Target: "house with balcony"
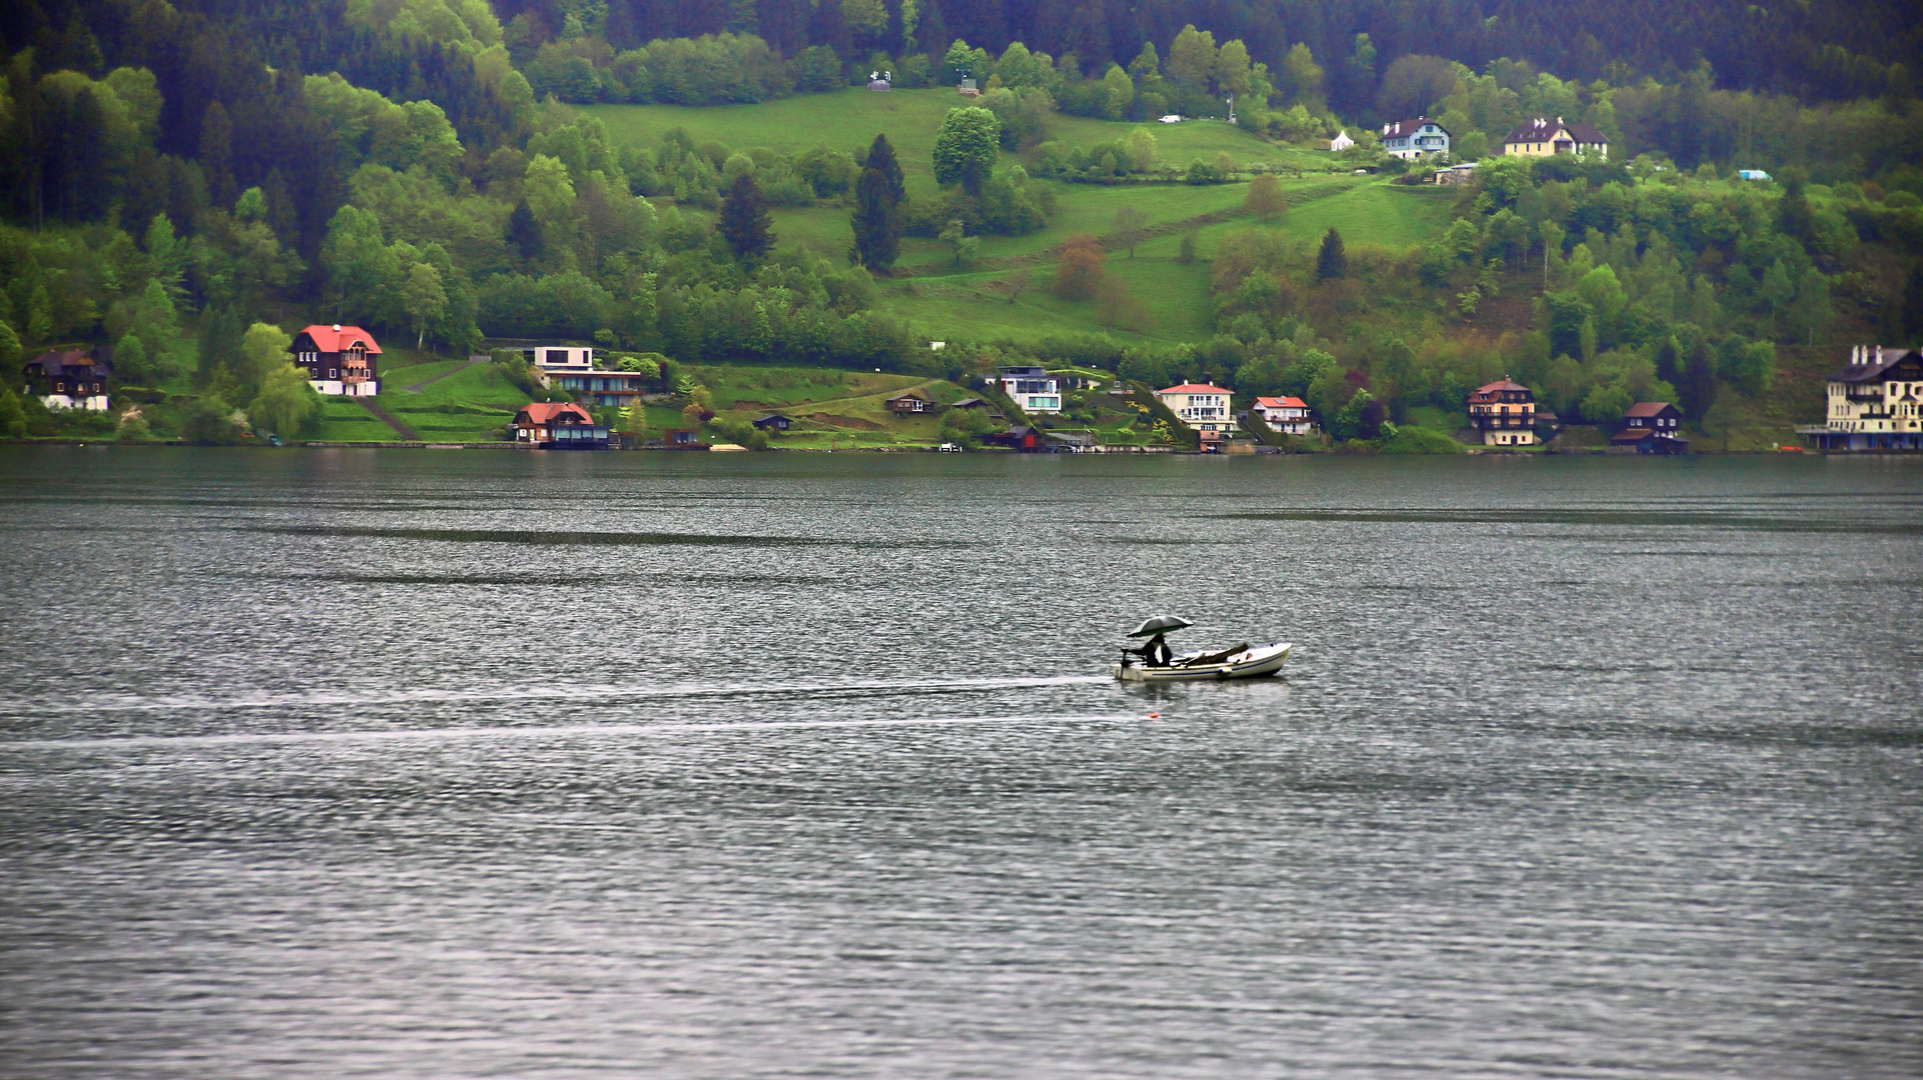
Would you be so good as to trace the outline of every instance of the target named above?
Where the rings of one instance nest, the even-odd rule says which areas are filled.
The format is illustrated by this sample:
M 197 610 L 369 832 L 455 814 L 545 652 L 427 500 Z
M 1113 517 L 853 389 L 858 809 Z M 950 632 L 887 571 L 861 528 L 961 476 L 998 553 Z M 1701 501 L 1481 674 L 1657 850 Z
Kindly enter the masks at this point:
M 1518 446 L 1535 444 L 1535 405 L 1532 391 L 1508 378 L 1477 388 L 1468 395 L 1466 402 L 1470 424 L 1481 433 L 1485 446 Z
M 989 377 L 990 384 L 997 387 L 1026 413 L 1059 413 L 1063 410 L 1060 380 L 1039 366 L 1014 366 L 1000 368 L 997 375 Z
M 378 358 L 382 351 L 371 334 L 357 326 L 333 324 L 307 326 L 295 336 L 290 347 L 294 363 L 303 369 L 314 389 L 324 395 L 373 396 L 379 393 Z
M 1623 427 L 1610 438 L 1611 446 L 1615 448 L 1632 448 L 1643 454 L 1672 454 L 1688 452 L 1688 442 L 1679 433 L 1682 414 L 1674 404 L 1661 402 L 1639 402 L 1625 412 L 1622 419 Z
M 49 351 L 23 365 L 27 392 L 37 396 L 48 409 L 76 409 L 105 412 L 111 407 L 107 385 L 112 373 L 109 349 L 103 346 L 85 350 L 77 349 Z
M 1204 432 L 1232 433 L 1237 425 L 1231 409 L 1231 391 L 1211 384 L 1185 383 L 1154 391 L 1155 396 L 1179 419 L 1191 429 Z
M 610 433 L 608 428 L 598 425 L 586 408 L 571 402 L 534 402 L 522 407 L 517 413 L 510 428 L 516 443 L 543 449 L 608 449 Z
M 1923 351 L 1861 345 L 1852 347 L 1848 364 L 1826 379 L 1826 419 L 1823 424 L 1798 426 L 1797 431 L 1817 449 L 1848 451 L 1923 450 Z
M 1608 151 L 1608 139 L 1600 130 L 1588 124 L 1567 122 L 1560 116 L 1552 121 L 1546 118 L 1536 118 L 1512 131 L 1503 140 L 1503 154 L 1513 156 L 1548 156 L 1558 154 L 1593 155 L 1606 160 Z
M 1255 398 L 1251 408 L 1272 430 L 1288 435 L 1309 435 L 1313 427 L 1309 407 L 1302 399 L 1290 396 Z
M 1435 121 L 1419 115 L 1415 118 L 1384 124 L 1380 138 L 1382 149 L 1393 156 L 1407 160 L 1414 159 L 1427 154 L 1448 154 L 1451 144 L 1451 134 Z

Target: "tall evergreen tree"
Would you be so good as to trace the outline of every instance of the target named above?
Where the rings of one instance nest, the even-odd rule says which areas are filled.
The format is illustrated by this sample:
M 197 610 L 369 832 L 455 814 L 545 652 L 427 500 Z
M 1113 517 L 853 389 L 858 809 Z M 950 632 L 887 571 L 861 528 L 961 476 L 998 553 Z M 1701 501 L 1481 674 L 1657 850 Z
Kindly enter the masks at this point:
M 892 203 L 899 205 L 906 198 L 903 173 L 891 144 L 884 134 L 878 134 L 871 145 L 864 168 L 875 169 L 882 174 L 888 185 L 888 197 Z
M 863 170 L 856 184 L 855 207 L 852 216 L 855 261 L 872 270 L 885 271 L 892 265 L 898 254 L 902 224 L 896 201 L 891 197 L 888 179 L 881 170 L 871 167 Z
M 775 238 L 771 228 L 771 220 L 762 191 L 751 173 L 742 172 L 730 183 L 720 206 L 718 230 L 732 251 L 742 260 L 751 261 L 766 253 L 773 245 Z
M 1336 228 L 1331 227 L 1322 240 L 1317 261 L 1317 280 L 1328 280 L 1346 276 L 1346 255 L 1343 242 Z

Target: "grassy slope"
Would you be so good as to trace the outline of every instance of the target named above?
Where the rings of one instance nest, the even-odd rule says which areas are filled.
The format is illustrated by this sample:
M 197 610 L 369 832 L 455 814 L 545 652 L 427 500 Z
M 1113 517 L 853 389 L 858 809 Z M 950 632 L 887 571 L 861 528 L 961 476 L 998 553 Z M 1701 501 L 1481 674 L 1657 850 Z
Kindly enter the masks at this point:
M 1047 182 L 1057 195 L 1058 208 L 1047 229 L 1025 237 L 983 237 L 979 270 L 954 273 L 946 245 L 927 239 L 905 238 L 899 265 L 914 287 L 883 286 L 883 308 L 916 324 L 929 339 L 979 335 L 1032 341 L 1046 336 L 1103 332 L 1093 302 L 1064 302 L 1047 293 L 1057 246 L 1075 233 L 1108 234 L 1118 208 L 1132 205 L 1146 214 L 1151 233 L 1132 262 L 1118 254 L 1109 263 L 1148 310 L 1154 323 L 1144 338 L 1162 341 L 1199 339 L 1210 332 L 1205 265 L 1175 263 L 1180 222 L 1237 211 L 1246 192 L 1246 184 L 1101 186 Z M 683 127 L 697 140 L 714 139 L 735 148 L 762 146 L 789 153 L 820 145 L 860 153 L 877 132 L 887 133 L 902 163 L 912 197 L 935 192 L 929 156 L 943 116 L 963 100 L 944 90 L 898 91 L 884 95 L 857 89 L 830 96 L 803 96 L 763 104 L 698 108 L 670 106 L 604 106 L 592 108 L 616 141 L 655 144 L 671 127 Z M 1057 115 L 1051 122 L 1052 137 L 1075 146 L 1120 139 L 1138 125 L 1154 132 L 1162 161 L 1178 164 L 1226 151 L 1239 162 L 1300 167 L 1309 175 L 1282 182 L 1302 206 L 1270 227 L 1317 237 L 1331 222 L 1365 243 L 1411 243 L 1431 232 L 1447 203 L 1324 171 L 1334 168 L 1328 154 L 1277 146 L 1227 124 L 1206 122 L 1140 125 Z M 853 244 L 846 207 L 826 206 L 773 212 L 780 243 L 803 244 L 829 258 L 842 258 Z M 998 283 L 1017 267 L 1027 267 L 1032 282 L 1013 305 Z M 1203 255 L 1226 233 L 1251 223 L 1239 218 L 1202 228 Z
M 499 440 L 498 430 L 508 424 L 528 397 L 506 380 L 498 366 L 484 365 L 464 370 L 465 360 L 435 362 L 383 369 L 379 404 L 429 442 L 478 442 Z M 325 398 L 318 438 L 331 441 L 401 441 L 402 437 L 351 399 Z M 419 394 L 406 392 L 405 387 L 434 377 L 459 371 L 424 388 Z

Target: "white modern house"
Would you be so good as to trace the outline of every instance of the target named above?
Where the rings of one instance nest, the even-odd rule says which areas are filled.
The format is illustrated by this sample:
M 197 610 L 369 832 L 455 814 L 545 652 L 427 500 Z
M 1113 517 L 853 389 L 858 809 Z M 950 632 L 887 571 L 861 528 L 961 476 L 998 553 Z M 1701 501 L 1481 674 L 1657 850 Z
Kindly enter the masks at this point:
M 593 348 L 587 347 L 542 345 L 523 347 L 519 351 L 526 361 L 543 372 L 551 374 L 578 374 L 591 372 L 593 368 Z
M 1184 383 L 1155 391 L 1156 397 L 1191 429 L 1204 432 L 1232 432 L 1237 426 L 1231 410 L 1231 391 L 1211 384 Z
M 1834 450 L 1923 450 L 1923 351 L 1860 345 L 1852 348 L 1848 365 L 1828 377 L 1826 385 L 1826 423 L 1797 428 L 1816 448 Z
M 1062 411 L 1062 398 L 1059 380 L 1040 366 L 1000 367 L 998 374 L 988 379 L 1026 413 L 1058 413 Z
M 1291 396 L 1276 397 L 1256 397 L 1251 409 L 1273 430 L 1290 435 L 1310 435 L 1313 426 L 1309 407 L 1302 399 Z
M 1413 159 L 1426 154 L 1448 154 L 1451 144 L 1451 136 L 1438 122 L 1419 116 L 1415 118 L 1384 125 L 1381 135 L 1382 148 L 1391 155 L 1405 159 Z

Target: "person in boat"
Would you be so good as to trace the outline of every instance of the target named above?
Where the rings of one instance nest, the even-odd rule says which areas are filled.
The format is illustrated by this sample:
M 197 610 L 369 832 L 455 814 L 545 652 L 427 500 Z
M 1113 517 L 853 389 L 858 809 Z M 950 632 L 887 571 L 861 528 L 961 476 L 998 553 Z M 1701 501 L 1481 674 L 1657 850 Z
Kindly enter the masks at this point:
M 1173 656 L 1172 650 L 1168 645 L 1164 634 L 1157 634 L 1152 637 L 1142 651 L 1144 662 L 1147 666 L 1162 667 L 1170 666 Z

